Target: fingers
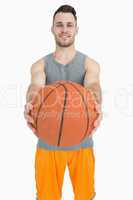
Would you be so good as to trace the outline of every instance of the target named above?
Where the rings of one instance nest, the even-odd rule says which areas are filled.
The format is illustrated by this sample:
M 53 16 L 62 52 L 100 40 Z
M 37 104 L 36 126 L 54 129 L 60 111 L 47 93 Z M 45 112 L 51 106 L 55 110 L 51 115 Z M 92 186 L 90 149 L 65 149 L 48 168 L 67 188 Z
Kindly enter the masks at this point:
M 97 103 L 96 102 L 95 107 L 96 111 L 100 114 L 101 114 L 101 105 Z
M 31 102 L 29 102 L 25 104 L 25 110 L 28 114 L 32 109 L 33 111 L 33 106 Z
M 97 125 L 96 127 L 94 127 L 90 135 L 88 136 L 90 137 L 97 131 L 98 127 Z
M 98 127 L 96 127 L 92 130 L 91 135 L 93 135 L 95 133 Z
M 26 103 L 24 113 L 24 118 L 26 119 L 28 127 L 31 128 L 34 133 L 36 132 L 36 128 L 35 130 L 34 125 L 35 124 L 34 119 L 30 116 L 30 112 L 33 110 L 33 106 L 31 102 L 27 102 L 29 103 Z
M 33 106 L 31 102 L 29 102 L 25 104 L 24 109 L 25 107 L 24 111 L 24 115 L 25 119 L 31 123 L 34 123 L 34 121 L 30 115 L 30 113 L 33 109 Z
M 98 112 L 99 111 L 100 113 L 101 109 L 101 108 L 100 104 L 96 104 L 96 108 Z
M 90 137 L 96 132 L 100 124 L 102 117 L 102 115 L 103 114 L 99 115 L 98 119 L 94 122 L 94 128 L 91 133 Z
M 24 113 L 24 116 L 27 122 L 34 124 L 34 121 L 32 117 L 26 113 Z
M 36 130 L 34 126 L 33 128 L 33 125 L 31 123 L 27 122 L 28 127 L 35 133 L 36 133 Z
M 100 113 L 100 114 L 94 123 L 94 125 L 95 127 L 99 126 L 102 119 L 102 113 Z
M 100 124 L 100 120 L 96 120 L 94 123 L 94 126 L 95 128 L 99 126 Z
M 30 113 L 33 109 L 32 101 L 27 103 L 26 103 L 24 107 L 24 118 L 26 119 L 28 127 L 35 133 L 36 133 L 36 130 L 34 126 L 35 123 L 34 120 L 30 115 Z

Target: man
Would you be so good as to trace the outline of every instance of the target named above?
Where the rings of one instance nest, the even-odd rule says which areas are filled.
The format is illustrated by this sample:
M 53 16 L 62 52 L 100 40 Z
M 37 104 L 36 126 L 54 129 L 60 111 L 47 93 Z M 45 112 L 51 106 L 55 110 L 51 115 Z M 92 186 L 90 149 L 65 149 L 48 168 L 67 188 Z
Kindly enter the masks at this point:
M 99 78 L 100 72 L 100 66 L 96 61 L 82 53 L 76 50 L 74 45 L 75 37 L 78 32 L 76 12 L 74 8 L 68 5 L 63 5 L 54 13 L 53 20 L 53 24 L 51 30 L 54 36 L 56 44 L 55 52 L 49 54 L 40 59 L 33 64 L 31 68 L 31 83 L 28 89 L 26 97 L 26 102 L 24 114 L 28 125 L 34 133 L 36 131 L 32 125 L 34 121 L 29 114 L 33 107 L 32 104 L 32 99 L 40 87 L 44 87 L 48 84 L 58 80 L 70 80 L 79 83 L 92 92 L 96 101 L 97 109 L 100 115 L 98 119 L 95 124 L 95 131 L 99 124 L 101 119 L 101 91 Z M 37 148 L 35 158 L 35 174 L 37 193 L 37 200 L 57 200 L 61 199 L 62 193 L 62 189 L 63 179 L 65 171 L 66 166 L 68 165 L 69 172 L 72 183 L 74 195 L 74 200 L 92 200 L 96 194 L 94 184 L 94 180 L 95 158 L 93 150 L 93 140 L 91 135 L 78 145 L 73 146 L 69 147 L 60 147 L 49 145 L 45 143 L 38 139 Z

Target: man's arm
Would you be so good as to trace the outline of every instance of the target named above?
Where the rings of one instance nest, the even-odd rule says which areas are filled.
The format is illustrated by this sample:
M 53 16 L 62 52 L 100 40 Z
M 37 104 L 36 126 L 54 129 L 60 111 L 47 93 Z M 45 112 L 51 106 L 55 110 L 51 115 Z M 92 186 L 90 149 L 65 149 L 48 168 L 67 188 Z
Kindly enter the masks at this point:
M 96 101 L 100 106 L 102 102 L 102 100 L 101 88 L 100 83 L 100 67 L 98 63 L 92 59 L 87 57 L 85 61 L 86 75 L 85 73 L 84 83 L 84 87 L 92 92 L 95 98 Z
M 98 63 L 92 59 L 91 59 L 87 57 L 85 63 L 86 72 L 84 80 L 84 87 L 90 91 L 91 91 L 93 95 L 96 102 L 96 109 L 99 114 L 99 116 L 95 122 L 94 125 L 95 128 L 93 130 L 90 136 L 91 137 L 92 135 L 96 130 L 100 124 L 100 123 L 102 119 L 102 113 L 101 109 L 102 97 L 100 83 L 100 67 Z
M 31 82 L 28 88 L 26 95 L 26 102 L 30 102 L 32 99 L 34 95 L 35 95 L 39 88 L 45 86 L 46 78 L 45 72 L 44 68 L 45 68 L 44 64 L 44 60 L 42 59 L 40 59 L 31 66 Z
M 39 60 L 32 65 L 31 70 L 31 82 L 28 88 L 26 95 L 26 102 L 24 112 L 24 116 L 27 122 L 27 125 L 31 128 L 33 132 L 37 132 L 36 131 L 34 127 L 34 121 L 30 115 L 31 110 L 33 109 L 32 100 L 33 98 L 37 93 L 40 88 L 40 87 L 44 87 L 45 85 L 46 77 L 44 68 L 45 68 L 44 60 L 42 59 Z

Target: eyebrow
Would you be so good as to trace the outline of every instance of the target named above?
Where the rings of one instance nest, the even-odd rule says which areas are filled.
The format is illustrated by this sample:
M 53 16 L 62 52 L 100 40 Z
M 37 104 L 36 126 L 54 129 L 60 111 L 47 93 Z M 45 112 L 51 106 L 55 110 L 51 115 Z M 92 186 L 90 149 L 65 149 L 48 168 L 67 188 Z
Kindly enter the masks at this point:
M 58 21 L 60 22 L 56 22 L 56 24 L 62 24 L 64 22 Z M 73 24 L 73 22 L 66 22 L 69 24 Z

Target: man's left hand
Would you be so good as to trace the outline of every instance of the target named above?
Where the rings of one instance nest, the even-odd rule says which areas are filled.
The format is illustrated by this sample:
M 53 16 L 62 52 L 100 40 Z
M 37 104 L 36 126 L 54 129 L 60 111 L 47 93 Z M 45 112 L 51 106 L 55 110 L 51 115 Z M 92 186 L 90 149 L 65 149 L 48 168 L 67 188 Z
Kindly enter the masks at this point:
M 95 131 L 96 131 L 99 126 L 103 116 L 101 109 L 101 105 L 97 103 L 96 104 L 96 110 L 99 115 L 98 117 L 94 123 L 94 128 L 89 136 L 90 138 L 92 136 Z

